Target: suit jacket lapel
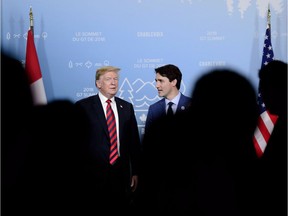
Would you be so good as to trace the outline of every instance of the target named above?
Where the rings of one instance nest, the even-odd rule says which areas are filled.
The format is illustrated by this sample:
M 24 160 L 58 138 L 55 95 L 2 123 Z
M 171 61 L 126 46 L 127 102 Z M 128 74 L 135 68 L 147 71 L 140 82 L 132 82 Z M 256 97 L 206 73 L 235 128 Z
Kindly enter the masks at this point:
M 93 110 L 96 109 L 94 110 L 99 110 L 99 112 L 95 112 L 96 115 L 98 120 L 99 120 L 100 125 L 102 126 L 108 138 L 109 138 L 108 128 L 107 126 L 107 122 L 106 120 L 104 111 L 102 106 L 101 101 L 98 94 L 95 97 L 95 99 L 93 105 Z
M 158 111 L 157 111 L 159 114 L 158 113 L 159 117 L 167 116 L 166 115 L 166 107 L 165 98 L 163 98 L 162 100 L 161 98 L 161 102 L 160 100 Z M 163 111 L 164 109 L 164 113 Z
M 178 106 L 177 108 L 177 112 L 180 112 L 186 110 L 188 108 L 188 104 L 187 104 L 185 99 L 182 93 L 181 93 Z
M 116 96 L 115 98 L 117 109 L 118 114 L 119 128 L 119 138 L 120 140 L 122 136 L 123 120 L 125 118 L 124 107 L 121 103 L 121 102 Z

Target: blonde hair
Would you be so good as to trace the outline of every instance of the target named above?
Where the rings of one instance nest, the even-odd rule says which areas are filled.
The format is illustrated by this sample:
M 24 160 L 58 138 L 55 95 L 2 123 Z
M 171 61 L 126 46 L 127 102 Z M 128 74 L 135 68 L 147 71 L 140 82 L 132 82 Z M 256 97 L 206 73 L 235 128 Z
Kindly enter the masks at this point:
M 115 72 L 119 72 L 121 69 L 117 67 L 111 66 L 106 66 L 102 67 L 96 70 L 95 81 L 95 82 L 100 79 L 100 77 L 106 73 L 107 72 L 112 72 L 110 71 Z

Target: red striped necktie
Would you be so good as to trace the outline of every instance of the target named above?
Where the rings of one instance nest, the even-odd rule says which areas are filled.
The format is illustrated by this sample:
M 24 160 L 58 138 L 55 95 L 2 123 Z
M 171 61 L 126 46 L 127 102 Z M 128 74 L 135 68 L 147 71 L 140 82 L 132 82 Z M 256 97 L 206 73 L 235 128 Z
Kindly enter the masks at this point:
M 114 113 L 111 107 L 111 100 L 109 99 L 105 102 L 107 102 L 106 113 L 106 115 L 108 130 L 110 138 L 110 145 L 111 143 L 110 150 L 110 157 L 109 155 L 110 164 L 113 165 L 116 161 L 119 156 L 118 154 L 117 143 L 117 137 L 116 122 L 115 118 Z

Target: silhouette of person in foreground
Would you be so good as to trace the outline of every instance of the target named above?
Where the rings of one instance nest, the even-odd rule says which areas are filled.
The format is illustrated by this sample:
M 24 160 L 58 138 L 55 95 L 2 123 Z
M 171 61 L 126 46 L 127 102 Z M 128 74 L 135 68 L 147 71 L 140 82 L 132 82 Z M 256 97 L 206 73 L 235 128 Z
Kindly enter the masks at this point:
M 61 100 L 53 101 L 45 105 L 37 106 L 33 106 L 30 88 L 24 69 L 19 61 L 2 53 L 1 58 L 1 82 L 1 99 L 2 105 L 1 109 L 2 125 L 1 129 L 2 165 L 2 179 L 1 183 L 2 189 L 1 209 L 3 215 L 51 215 L 57 213 L 68 215 L 73 214 L 88 215 L 95 206 L 95 203 L 90 203 L 91 197 L 90 191 L 94 182 L 92 177 L 86 169 L 90 161 L 86 161 L 88 151 L 86 139 L 88 128 L 88 120 L 85 113 L 71 102 L 67 100 Z
M 144 190 L 145 198 L 145 210 L 149 212 L 155 209 L 158 215 L 211 215 L 232 216 L 247 215 L 252 209 L 255 195 L 253 190 L 254 180 L 253 172 L 256 156 L 252 140 L 257 121 L 257 107 L 255 90 L 249 81 L 235 71 L 227 69 L 210 71 L 201 77 L 197 81 L 191 96 L 191 105 L 187 112 L 178 113 L 173 119 L 161 118 L 151 126 L 151 132 L 145 143 L 144 150 L 144 176 L 146 181 Z
M 184 163 L 188 174 L 187 178 L 190 191 L 187 197 L 191 196 L 190 201 L 193 204 L 188 209 L 192 215 L 217 215 L 226 216 L 248 215 L 249 212 L 254 212 L 254 199 L 255 193 L 253 187 L 255 183 L 254 170 L 256 157 L 256 153 L 253 146 L 253 136 L 257 121 L 257 111 L 256 94 L 254 89 L 250 82 L 236 71 L 229 69 L 216 69 L 205 74 L 197 80 L 192 95 L 192 105 L 190 110 L 189 117 L 185 117 L 184 121 L 189 121 L 191 128 L 185 128 L 182 133 L 184 138 L 182 142 L 187 146 L 186 154 Z M 188 178 L 190 174 L 193 178 Z
M 32 98 L 27 78 L 23 67 L 20 61 L 16 60 L 11 54 L 1 52 L 1 213 L 4 215 L 17 207 L 15 200 L 16 186 L 18 183 L 18 177 L 21 173 L 23 165 L 22 165 L 24 158 L 24 153 L 27 140 L 27 134 L 25 128 L 27 127 L 27 123 L 31 114 L 33 105 Z
M 273 60 L 259 70 L 259 90 L 261 93 L 262 99 L 267 109 L 270 113 L 279 116 L 267 144 L 267 146 L 261 158 L 259 158 L 258 165 L 256 170 L 258 175 L 257 188 L 258 197 L 255 203 L 258 207 L 259 215 L 264 216 L 268 215 L 287 216 L 287 122 L 287 63 L 279 60 Z

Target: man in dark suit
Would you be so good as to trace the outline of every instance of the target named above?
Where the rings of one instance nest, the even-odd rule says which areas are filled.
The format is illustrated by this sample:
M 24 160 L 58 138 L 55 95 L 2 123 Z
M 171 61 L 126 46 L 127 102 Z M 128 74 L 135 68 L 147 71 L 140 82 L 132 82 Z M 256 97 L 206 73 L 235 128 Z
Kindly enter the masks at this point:
M 172 109 L 174 114 L 184 111 L 189 107 L 191 98 L 186 96 L 182 93 L 180 91 L 181 82 L 182 78 L 182 74 L 179 68 L 171 63 L 166 65 L 162 66 L 155 69 L 156 77 L 155 77 L 157 92 L 158 90 L 158 96 L 163 98 L 155 103 L 149 106 L 146 122 L 145 128 L 145 132 L 149 130 L 149 128 L 153 122 L 162 117 L 166 116 L 169 106 L 169 102 L 172 102 Z
M 136 190 L 138 182 L 139 161 L 140 149 L 140 139 L 134 109 L 132 104 L 116 96 L 118 89 L 119 72 L 120 68 L 109 66 L 99 68 L 96 72 L 95 84 L 99 91 L 98 94 L 82 99 L 75 103 L 82 107 L 86 112 L 90 120 L 90 142 L 89 146 L 91 158 L 90 157 L 91 172 L 95 181 L 95 200 L 94 204 L 97 211 L 100 209 L 112 214 L 117 213 L 127 213 L 127 209 L 130 200 L 131 194 Z M 115 115 L 116 125 L 116 136 L 117 144 L 114 152 L 116 156 L 112 162 L 110 159 L 110 138 L 106 119 L 110 115 L 105 113 L 108 105 L 107 99 L 111 100 L 110 104 Z
M 174 197 L 181 196 L 178 192 L 178 187 L 173 183 L 175 178 L 173 174 L 174 167 L 180 156 L 177 149 L 174 144 L 178 144 L 171 140 L 177 140 L 178 134 L 171 130 L 172 126 L 176 126 L 178 121 L 177 119 L 184 114 L 190 105 L 190 98 L 179 91 L 181 83 L 182 75 L 180 70 L 176 65 L 168 64 L 155 69 L 156 75 L 155 79 L 158 95 L 164 98 L 149 106 L 146 122 L 142 146 L 143 146 L 143 177 L 141 178 L 144 182 L 141 187 L 143 208 L 143 215 L 147 215 L 151 211 L 152 211 L 159 215 L 165 215 L 171 213 L 171 207 L 177 205 L 174 201 Z M 169 113 L 169 103 L 172 103 L 171 109 L 172 107 L 171 116 Z

